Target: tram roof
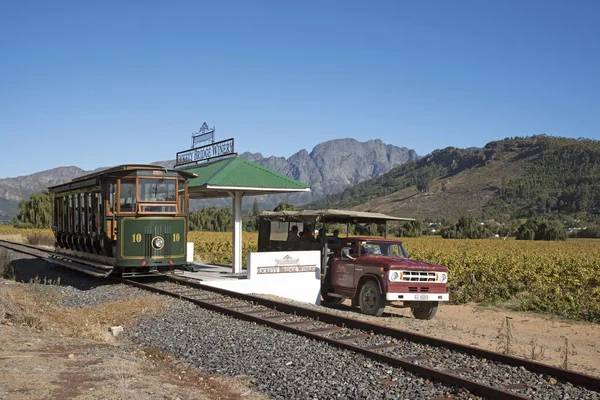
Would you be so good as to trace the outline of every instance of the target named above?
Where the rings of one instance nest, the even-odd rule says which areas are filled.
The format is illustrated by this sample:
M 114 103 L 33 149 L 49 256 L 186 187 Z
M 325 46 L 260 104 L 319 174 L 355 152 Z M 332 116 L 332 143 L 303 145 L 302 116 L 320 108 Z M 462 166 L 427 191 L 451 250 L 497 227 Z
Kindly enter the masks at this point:
M 73 189 L 77 187 L 85 187 L 89 181 L 102 176 L 124 172 L 128 171 L 143 170 L 156 170 L 179 173 L 187 178 L 194 178 L 196 175 L 187 171 L 171 169 L 166 168 L 160 165 L 146 164 L 124 164 L 113 167 L 111 167 L 97 171 L 78 177 L 68 182 L 58 185 L 53 186 L 48 188 L 51 192 L 56 191 L 62 191 L 59 189 L 68 188 Z
M 391 216 L 380 213 L 356 211 L 349 210 L 325 209 L 323 210 L 282 211 L 265 211 L 260 214 L 261 218 L 277 221 L 304 222 L 349 222 L 362 223 L 373 222 L 396 221 L 412 221 L 415 219 L 409 218 Z
M 189 199 L 231 197 L 231 192 L 241 192 L 245 195 L 257 195 L 296 192 L 310 192 L 310 187 L 300 182 L 238 156 L 234 156 L 183 169 L 185 171 L 196 174 L 197 177 L 189 180 L 188 187 Z

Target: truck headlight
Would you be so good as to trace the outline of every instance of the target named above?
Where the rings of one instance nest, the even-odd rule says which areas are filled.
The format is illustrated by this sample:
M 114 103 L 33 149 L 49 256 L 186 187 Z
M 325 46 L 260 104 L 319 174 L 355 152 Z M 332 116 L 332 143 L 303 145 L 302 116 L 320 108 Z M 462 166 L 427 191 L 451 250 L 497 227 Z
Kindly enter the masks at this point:
M 402 276 L 400 272 L 396 271 L 390 271 L 389 276 L 389 280 L 392 281 L 400 281 L 402 278 Z
M 152 246 L 156 249 L 159 250 L 163 248 L 164 244 L 164 239 L 161 237 L 155 237 L 152 242 Z
M 438 276 L 438 281 L 442 283 L 443 283 L 447 282 L 448 276 L 448 274 L 446 273 L 439 273 Z

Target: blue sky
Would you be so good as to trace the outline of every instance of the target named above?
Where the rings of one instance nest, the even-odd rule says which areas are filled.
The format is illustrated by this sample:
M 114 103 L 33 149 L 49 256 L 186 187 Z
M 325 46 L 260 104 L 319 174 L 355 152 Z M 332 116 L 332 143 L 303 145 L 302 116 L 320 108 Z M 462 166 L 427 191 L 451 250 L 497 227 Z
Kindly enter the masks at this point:
M 257 1 L 91 2 L 7 1 L 0 3 L 0 178 L 23 175 L 59 166 L 74 165 L 87 169 L 124 163 L 143 163 L 174 158 L 175 152 L 189 148 L 191 132 L 196 132 L 204 121 L 217 128 L 217 140 L 235 136 L 237 150 L 287 157 L 302 148 L 310 150 L 318 143 L 335 138 L 380 139 L 386 143 L 415 149 L 421 156 L 437 148 L 481 146 L 492 140 L 543 133 L 561 136 L 599 138 L 600 80 L 600 1 L 433 1 L 407 2 L 399 1 Z

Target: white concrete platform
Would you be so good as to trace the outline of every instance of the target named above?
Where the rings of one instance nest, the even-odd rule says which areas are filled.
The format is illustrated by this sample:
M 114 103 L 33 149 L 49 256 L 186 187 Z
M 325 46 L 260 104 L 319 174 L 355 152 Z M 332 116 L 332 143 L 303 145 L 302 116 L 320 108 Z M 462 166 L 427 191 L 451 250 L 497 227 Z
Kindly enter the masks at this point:
M 247 273 L 245 272 L 238 274 L 233 274 L 231 266 L 204 264 L 200 264 L 192 263 L 192 268 L 199 270 L 196 272 L 184 271 L 183 276 L 201 281 L 228 280 L 232 280 L 247 279 Z
M 225 289 L 240 293 L 249 293 L 274 295 L 300 301 L 316 304 L 320 304 L 321 266 L 320 251 L 295 251 L 248 253 L 248 269 L 242 273 L 232 273 L 232 268 L 227 266 L 204 264 L 193 264 L 193 268 L 197 270 L 196 272 L 184 272 L 183 276 L 201 281 L 206 285 Z

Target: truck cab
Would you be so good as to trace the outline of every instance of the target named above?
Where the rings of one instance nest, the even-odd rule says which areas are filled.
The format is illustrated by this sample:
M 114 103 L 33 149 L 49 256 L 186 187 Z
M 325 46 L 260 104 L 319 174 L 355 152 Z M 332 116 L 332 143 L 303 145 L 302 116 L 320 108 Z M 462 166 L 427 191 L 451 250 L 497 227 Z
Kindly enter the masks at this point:
M 387 303 L 397 307 L 409 307 L 414 317 L 420 319 L 431 319 L 436 314 L 439 302 L 450 300 L 447 291 L 448 272 L 446 267 L 416 260 L 410 259 L 400 240 L 367 236 L 347 237 L 328 236 L 333 227 L 346 226 L 346 232 L 351 231 L 350 225 L 363 226 L 370 224 L 385 224 L 384 236 L 387 236 L 387 221 L 406 221 L 411 219 L 388 216 L 384 214 L 346 210 L 308 210 L 300 211 L 262 212 L 259 217 L 258 252 L 281 251 L 298 251 L 319 250 L 321 254 L 321 296 L 326 303 L 339 303 L 349 298 L 353 307 L 359 307 L 362 313 L 375 316 L 381 316 Z M 315 232 L 314 236 L 296 239 L 292 232 L 298 231 Z

